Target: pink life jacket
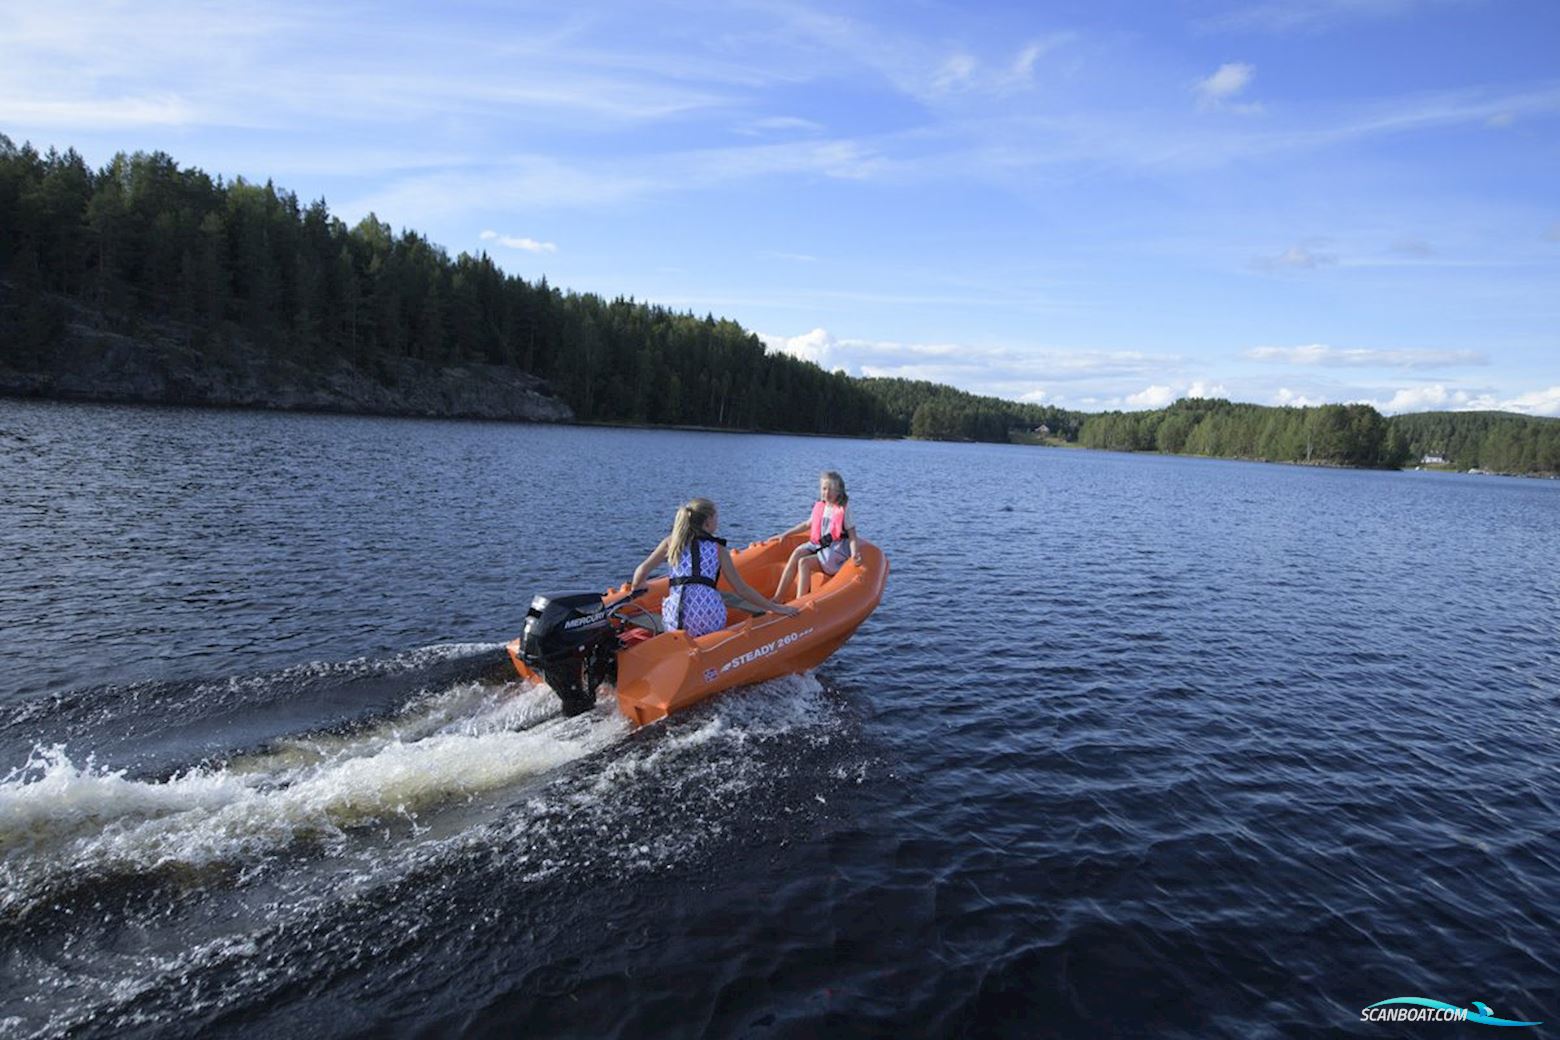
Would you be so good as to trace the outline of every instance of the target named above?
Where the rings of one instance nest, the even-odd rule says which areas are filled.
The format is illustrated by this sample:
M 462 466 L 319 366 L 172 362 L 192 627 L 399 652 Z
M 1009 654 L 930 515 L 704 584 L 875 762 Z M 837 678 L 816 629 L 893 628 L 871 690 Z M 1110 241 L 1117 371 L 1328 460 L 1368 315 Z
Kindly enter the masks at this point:
M 822 522 L 826 504 L 822 499 L 814 503 L 810 525 L 810 541 L 816 544 L 820 543 L 822 532 Z M 840 541 L 844 532 L 844 520 L 845 508 L 843 505 L 836 508 L 830 519 L 830 534 L 833 541 Z

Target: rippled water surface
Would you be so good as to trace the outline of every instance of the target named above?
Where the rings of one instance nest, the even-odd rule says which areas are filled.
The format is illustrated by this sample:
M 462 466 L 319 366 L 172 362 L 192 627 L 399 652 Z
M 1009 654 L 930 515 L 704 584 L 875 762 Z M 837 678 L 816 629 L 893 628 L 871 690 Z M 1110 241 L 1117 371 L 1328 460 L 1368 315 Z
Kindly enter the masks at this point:
M 1362 1024 L 1359 1009 L 1392 996 L 1486 1003 L 1504 1018 L 1560 1022 L 1560 484 L 1499 478 L 1345 471 L 1043 449 L 0 402 L 0 1035 L 325 1035 L 725 1035 L 1394 1036 L 1482 1027 Z M 594 714 L 563 720 L 547 690 L 479 676 L 536 592 L 595 591 L 626 579 L 687 495 L 712 496 L 736 545 L 803 520 L 823 467 L 844 471 L 862 531 L 893 559 L 887 596 L 859 634 L 817 673 L 751 687 L 636 732 L 603 699 Z

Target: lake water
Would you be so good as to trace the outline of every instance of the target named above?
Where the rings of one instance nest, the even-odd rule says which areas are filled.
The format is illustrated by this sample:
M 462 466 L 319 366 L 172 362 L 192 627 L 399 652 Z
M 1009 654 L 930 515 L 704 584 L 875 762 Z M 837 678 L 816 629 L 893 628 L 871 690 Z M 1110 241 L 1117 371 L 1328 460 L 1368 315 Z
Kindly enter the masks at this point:
M 0 402 L 0 1035 L 543 1035 L 1398 1036 L 1475 1027 L 1362 1024 L 1360 1008 L 1396 996 L 1484 1002 L 1505 1019 L 1560 1021 L 1560 483 L 1439 474 L 1363 472 L 1051 449 Z M 625 580 L 688 495 L 712 496 L 739 546 L 805 519 L 820 468 L 844 472 L 861 528 L 894 564 L 882 607 L 818 673 L 746 688 L 636 732 L 603 699 L 594 714 L 563 720 L 547 692 L 469 680 L 469 667 L 515 633 L 532 593 L 587 591 Z

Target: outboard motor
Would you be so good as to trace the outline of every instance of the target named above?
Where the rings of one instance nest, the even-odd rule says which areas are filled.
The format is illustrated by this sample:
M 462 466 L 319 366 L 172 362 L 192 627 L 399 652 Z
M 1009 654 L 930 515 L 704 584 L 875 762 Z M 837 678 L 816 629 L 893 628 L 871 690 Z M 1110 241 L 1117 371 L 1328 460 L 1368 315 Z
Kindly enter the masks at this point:
M 521 656 L 529 666 L 540 672 L 560 698 L 565 716 L 578 715 L 591 709 L 595 702 L 595 690 L 602 682 L 616 679 L 617 632 L 610 619 L 611 605 L 603 604 L 600 595 L 586 593 L 551 597 L 540 595 L 534 597 L 526 616 L 521 639 Z

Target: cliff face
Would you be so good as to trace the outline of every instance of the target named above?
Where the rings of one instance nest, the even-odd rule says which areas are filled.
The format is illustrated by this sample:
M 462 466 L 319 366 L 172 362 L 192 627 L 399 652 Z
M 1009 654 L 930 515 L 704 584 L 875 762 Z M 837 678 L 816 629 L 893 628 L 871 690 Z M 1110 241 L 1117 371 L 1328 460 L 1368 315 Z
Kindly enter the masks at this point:
M 77 312 L 66 322 L 50 348 L 23 359 L 0 343 L 0 395 L 117 402 L 228 406 L 391 415 L 567 422 L 575 417 L 568 405 L 553 395 L 544 381 L 509 367 L 480 364 L 442 366 L 398 358 L 370 372 L 338 358 L 315 368 L 238 343 L 197 349 L 187 344 L 178 328 L 163 327 L 135 337 L 106 331 Z

